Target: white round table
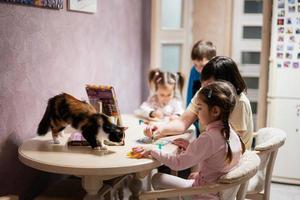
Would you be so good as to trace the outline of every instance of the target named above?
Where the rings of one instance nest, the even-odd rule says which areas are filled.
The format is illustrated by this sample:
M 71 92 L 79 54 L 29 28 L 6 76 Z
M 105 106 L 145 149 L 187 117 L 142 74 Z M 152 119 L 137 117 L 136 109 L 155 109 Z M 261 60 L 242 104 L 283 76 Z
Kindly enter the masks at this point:
M 139 125 L 139 119 L 131 115 L 122 115 L 122 119 L 124 126 L 128 126 L 125 135 L 125 146 L 109 146 L 107 151 L 92 150 L 89 146 L 68 146 L 67 142 L 71 132 L 66 130 L 63 136 L 60 140 L 61 144 L 54 144 L 50 132 L 45 136 L 38 136 L 23 143 L 19 148 L 19 159 L 26 165 L 39 170 L 55 173 L 63 174 L 76 175 L 82 177 L 82 186 L 87 192 L 85 199 L 93 199 L 103 184 L 103 180 L 110 179 L 122 175 L 148 171 L 162 165 L 158 161 L 150 159 L 136 159 L 130 158 L 126 155 L 133 147 L 140 146 L 157 146 L 152 144 L 142 144 L 137 142 L 137 139 L 144 137 L 143 132 L 145 125 Z M 177 151 L 177 146 L 170 144 L 164 146 L 164 151 L 175 152 Z M 171 139 L 178 137 L 189 139 L 193 137 L 194 134 L 186 133 L 181 135 L 169 137 Z

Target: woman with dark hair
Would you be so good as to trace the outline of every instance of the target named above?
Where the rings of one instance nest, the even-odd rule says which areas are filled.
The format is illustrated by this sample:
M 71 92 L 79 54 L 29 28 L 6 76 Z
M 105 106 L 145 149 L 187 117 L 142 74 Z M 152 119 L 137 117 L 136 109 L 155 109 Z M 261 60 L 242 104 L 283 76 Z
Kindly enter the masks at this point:
M 247 87 L 245 82 L 241 75 L 235 62 L 231 58 L 223 56 L 216 56 L 207 63 L 202 70 L 201 81 L 202 86 L 205 86 L 216 80 L 224 80 L 229 82 L 233 85 L 235 89 L 237 94 L 236 99 L 236 105 L 231 115 L 229 120 L 231 125 L 240 136 L 245 144 L 246 148 L 249 149 L 251 148 L 253 137 L 253 123 L 252 112 L 250 102 L 248 98 L 246 97 L 245 92 L 247 91 Z

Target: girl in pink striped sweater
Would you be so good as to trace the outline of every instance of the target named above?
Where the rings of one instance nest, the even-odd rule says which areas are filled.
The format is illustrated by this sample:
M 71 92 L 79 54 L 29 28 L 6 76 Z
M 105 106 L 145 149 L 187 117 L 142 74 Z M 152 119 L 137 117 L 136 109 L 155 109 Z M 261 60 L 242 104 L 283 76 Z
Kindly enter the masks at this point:
M 154 189 L 179 188 L 185 188 L 207 184 L 216 182 L 218 178 L 228 172 L 238 163 L 245 148 L 239 137 L 230 126 L 228 120 L 231 113 L 235 105 L 235 93 L 231 86 L 225 82 L 216 81 L 200 89 L 197 98 L 198 113 L 194 113 L 201 123 L 201 127 L 205 127 L 205 131 L 197 139 L 190 143 L 182 139 L 175 140 L 173 143 L 184 150 L 179 154 L 168 154 L 163 151 L 153 150 L 144 152 L 144 157 L 151 157 L 158 160 L 169 167 L 174 170 L 182 170 L 193 166 L 198 165 L 199 171 L 190 174 L 189 179 L 185 179 L 167 174 L 158 173 L 153 176 L 152 181 Z M 149 125 L 145 130 L 145 134 L 151 137 L 156 134 L 160 134 L 167 130 L 173 130 L 169 127 L 176 122 L 173 121 L 165 125 Z M 207 194 L 205 195 L 198 195 L 195 199 L 219 199 L 219 194 Z M 194 122 L 190 120 L 189 123 L 191 124 Z

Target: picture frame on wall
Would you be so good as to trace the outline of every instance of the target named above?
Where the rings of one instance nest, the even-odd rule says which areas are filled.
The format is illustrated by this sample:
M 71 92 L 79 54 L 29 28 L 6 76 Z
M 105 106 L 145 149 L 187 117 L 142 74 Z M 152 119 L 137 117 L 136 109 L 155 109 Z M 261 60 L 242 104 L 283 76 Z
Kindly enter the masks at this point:
M 68 0 L 68 10 L 71 11 L 81 12 L 92 13 L 96 13 L 97 11 L 97 0 Z
M 30 6 L 46 8 L 55 9 L 61 9 L 63 8 L 63 4 L 64 0 L 33 0 L 35 1 L 31 0 L 26 1 L 24 0 L 0 0 L 0 3 L 10 3 L 23 5 Z

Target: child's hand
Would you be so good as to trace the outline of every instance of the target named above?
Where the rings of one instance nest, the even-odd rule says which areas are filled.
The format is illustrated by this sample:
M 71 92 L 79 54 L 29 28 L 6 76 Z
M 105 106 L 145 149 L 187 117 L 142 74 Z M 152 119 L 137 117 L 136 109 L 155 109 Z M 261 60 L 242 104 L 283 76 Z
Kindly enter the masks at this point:
M 188 177 L 188 179 L 195 179 L 199 176 L 199 172 L 192 172 Z
M 150 116 L 150 117 L 155 118 L 162 119 L 164 115 L 162 111 L 158 110 L 154 111 L 153 111 Z
M 150 123 L 151 124 L 148 124 L 144 130 L 144 135 L 151 138 L 153 137 L 153 132 L 154 132 L 159 128 L 157 126 Z
M 152 158 L 151 155 L 151 151 L 153 147 L 137 146 L 138 147 L 133 147 L 130 152 L 128 152 L 127 156 L 131 158 L 139 159 L 142 158 Z
M 161 135 L 161 130 L 160 126 L 156 125 L 150 123 L 144 130 L 144 135 L 151 138 L 156 137 L 154 138 L 158 139 L 164 136 Z
M 141 153 L 142 158 L 153 158 L 151 156 L 151 152 L 153 148 L 154 147 L 148 147 L 144 146 L 143 149 L 143 151 Z
M 181 138 L 179 138 L 174 140 L 173 139 L 172 144 L 174 144 L 178 146 L 178 147 L 184 149 L 182 150 L 186 150 L 189 144 L 190 144 L 189 141 Z
M 145 158 L 152 158 L 151 155 L 151 150 L 144 150 L 146 151 L 142 152 L 142 157 Z

